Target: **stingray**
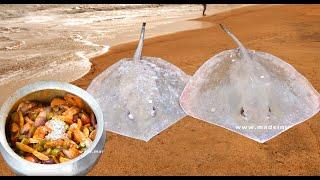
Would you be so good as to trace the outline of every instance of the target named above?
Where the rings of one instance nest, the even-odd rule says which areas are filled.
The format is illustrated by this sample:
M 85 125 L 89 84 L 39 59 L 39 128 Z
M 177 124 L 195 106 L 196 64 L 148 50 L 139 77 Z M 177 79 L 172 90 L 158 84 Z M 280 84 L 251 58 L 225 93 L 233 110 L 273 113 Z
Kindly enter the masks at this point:
M 146 23 L 143 23 L 139 42 L 133 58 L 125 58 L 120 60 L 105 70 L 94 79 L 86 90 L 93 95 L 98 102 L 102 109 L 105 121 L 106 130 L 136 139 L 147 141 L 182 118 L 186 115 L 180 106 L 179 98 L 189 78 L 184 72 L 174 65 L 166 61 L 156 57 L 142 57 L 142 52 L 145 28 Z
M 180 102 L 181 106 L 187 114 L 193 117 L 227 129 L 247 137 L 261 143 L 265 142 L 294 126 L 305 121 L 319 112 L 320 97 L 319 93 L 315 90 L 305 77 L 298 72 L 289 64 L 277 57 L 268 53 L 246 49 L 240 41 L 224 26 L 219 26 L 228 34 L 239 48 L 224 51 L 215 55 L 203 64 L 190 79 L 183 92 L 180 98 Z

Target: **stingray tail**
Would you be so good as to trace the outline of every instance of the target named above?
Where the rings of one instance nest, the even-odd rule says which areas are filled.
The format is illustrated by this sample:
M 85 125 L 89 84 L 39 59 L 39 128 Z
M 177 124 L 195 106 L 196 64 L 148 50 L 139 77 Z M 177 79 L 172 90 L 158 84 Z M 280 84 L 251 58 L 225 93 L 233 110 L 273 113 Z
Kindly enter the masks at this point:
M 143 21 L 140 37 L 139 42 L 133 58 L 133 60 L 140 60 L 141 58 L 143 45 L 144 37 L 146 23 L 144 22 Z
M 237 45 L 239 47 L 241 54 L 242 52 L 243 57 L 251 59 L 250 58 L 250 57 L 246 49 L 243 45 L 234 34 L 229 31 L 223 24 L 219 24 L 222 29 L 228 34 Z

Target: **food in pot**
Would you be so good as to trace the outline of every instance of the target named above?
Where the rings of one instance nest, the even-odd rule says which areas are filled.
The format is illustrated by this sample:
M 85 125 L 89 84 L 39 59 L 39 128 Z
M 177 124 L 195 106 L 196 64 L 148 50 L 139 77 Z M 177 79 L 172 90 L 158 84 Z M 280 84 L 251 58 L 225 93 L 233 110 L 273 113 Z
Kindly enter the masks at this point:
M 87 149 L 91 146 L 96 134 L 96 121 L 93 111 L 88 112 L 84 109 L 85 105 L 83 101 L 78 97 L 72 94 L 68 94 L 61 98 L 60 97 L 54 98 L 48 105 L 42 102 L 32 101 L 25 101 L 19 104 L 16 110 L 13 111 L 7 123 L 7 138 L 10 145 L 16 153 L 26 160 L 36 163 L 47 164 L 54 164 L 66 162 L 75 158 L 82 154 Z

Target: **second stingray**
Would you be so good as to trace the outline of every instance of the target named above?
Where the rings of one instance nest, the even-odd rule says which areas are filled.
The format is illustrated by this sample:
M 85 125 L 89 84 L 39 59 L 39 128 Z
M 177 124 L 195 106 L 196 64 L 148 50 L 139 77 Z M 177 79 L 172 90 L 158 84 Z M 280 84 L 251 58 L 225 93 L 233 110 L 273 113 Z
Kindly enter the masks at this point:
M 238 48 L 224 51 L 216 55 L 203 64 L 197 71 L 186 86 L 181 96 L 180 102 L 182 107 L 188 115 L 195 117 L 230 130 L 262 143 L 276 136 L 295 125 L 308 119 L 319 112 L 320 95 L 305 78 L 290 65 L 284 61 L 270 54 L 246 49 L 242 44 L 231 32 L 221 25 L 222 28 L 233 40 L 237 44 Z
M 141 57 L 145 28 L 145 22 L 142 27 L 139 44 L 133 58 L 128 58 L 122 59 L 107 69 L 95 78 L 88 87 L 87 91 L 95 97 L 100 105 L 104 116 L 106 130 L 130 137 L 146 141 L 150 140 L 154 136 L 170 126 L 182 118 L 186 115 L 180 106 L 179 102 L 179 98 L 189 78 L 190 77 L 173 64 L 159 58 L 153 57 Z

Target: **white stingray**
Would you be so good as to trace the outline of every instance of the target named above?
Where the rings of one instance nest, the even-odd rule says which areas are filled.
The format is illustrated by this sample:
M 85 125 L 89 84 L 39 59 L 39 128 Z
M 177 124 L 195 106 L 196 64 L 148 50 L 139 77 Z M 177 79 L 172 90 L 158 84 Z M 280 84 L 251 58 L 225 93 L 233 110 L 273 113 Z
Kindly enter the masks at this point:
M 237 49 L 227 50 L 220 53 L 211 58 L 200 67 L 186 86 L 180 98 L 180 103 L 185 112 L 191 116 L 225 128 L 259 142 L 262 143 L 280 134 L 289 128 L 306 120 L 319 112 L 320 96 L 304 76 L 297 72 L 293 67 L 277 57 L 267 53 L 246 49 L 236 37 L 221 24 L 222 29 L 231 37 L 238 47 Z
M 179 98 L 189 78 L 186 74 L 177 67 L 159 58 L 153 57 L 141 57 L 144 37 L 145 23 L 143 23 L 139 43 L 133 59 L 127 58 L 120 60 L 104 71 L 92 81 L 87 90 L 90 93 L 96 98 L 102 109 L 105 121 L 106 130 L 130 137 L 147 141 L 182 118 L 186 115 L 179 105 Z

